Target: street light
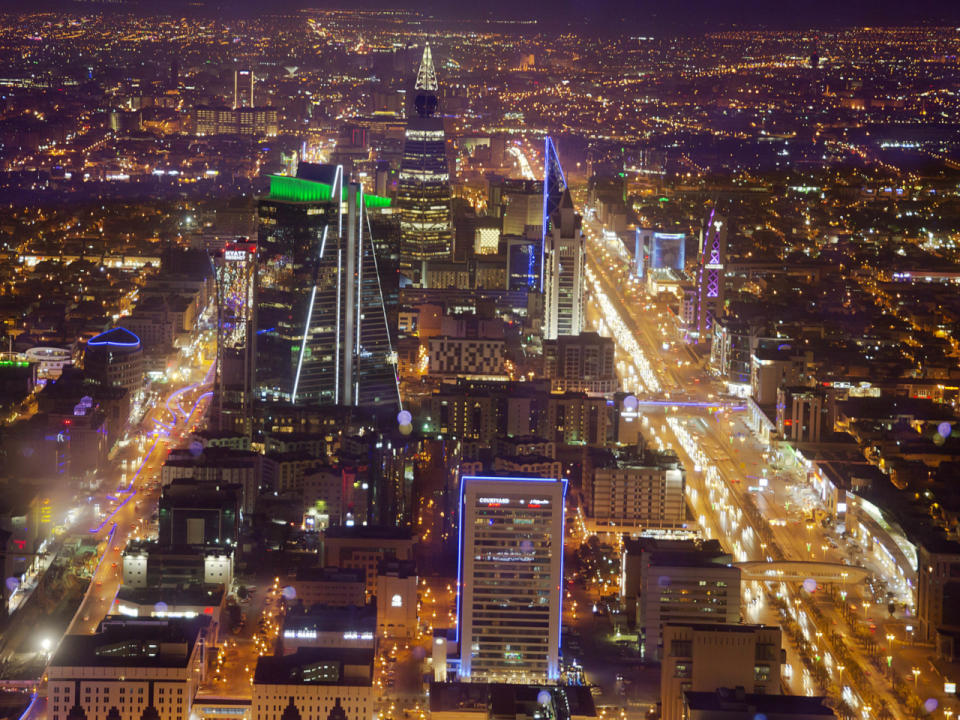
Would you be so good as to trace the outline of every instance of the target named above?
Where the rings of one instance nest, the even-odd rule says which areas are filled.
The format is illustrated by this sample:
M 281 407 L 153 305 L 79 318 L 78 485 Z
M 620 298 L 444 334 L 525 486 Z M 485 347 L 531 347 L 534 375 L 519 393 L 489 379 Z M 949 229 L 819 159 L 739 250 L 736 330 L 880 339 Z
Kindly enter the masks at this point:
M 915 689 L 917 688 L 918 684 L 918 678 L 921 672 L 919 668 L 915 667 L 913 667 L 911 671 L 914 677 L 915 683 Z

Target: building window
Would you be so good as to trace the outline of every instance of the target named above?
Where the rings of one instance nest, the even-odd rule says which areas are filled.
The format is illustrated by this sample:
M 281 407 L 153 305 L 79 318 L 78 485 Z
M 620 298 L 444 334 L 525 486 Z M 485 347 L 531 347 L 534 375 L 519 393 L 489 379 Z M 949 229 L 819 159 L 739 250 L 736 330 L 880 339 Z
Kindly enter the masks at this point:
M 676 678 L 692 678 L 692 663 L 678 663 L 675 665 L 674 676 Z
M 770 676 L 770 665 L 764 664 L 755 665 L 755 680 L 760 681 L 765 681 L 769 680 Z

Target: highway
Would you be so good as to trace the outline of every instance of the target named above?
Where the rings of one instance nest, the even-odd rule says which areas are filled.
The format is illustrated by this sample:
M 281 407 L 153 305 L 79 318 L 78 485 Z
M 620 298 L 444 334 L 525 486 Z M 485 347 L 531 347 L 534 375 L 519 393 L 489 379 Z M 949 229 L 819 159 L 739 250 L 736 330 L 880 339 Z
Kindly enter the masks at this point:
M 884 577 L 885 569 L 841 543 L 830 530 L 803 520 L 820 502 L 804 477 L 756 439 L 743 417 L 720 402 L 725 388 L 705 371 L 683 347 L 669 314 L 655 305 L 629 277 L 629 258 L 620 241 L 607 239 L 588 209 L 583 224 L 586 239 L 588 314 L 599 332 L 614 337 L 624 390 L 634 389 L 639 401 L 683 398 L 683 404 L 661 406 L 662 417 L 653 407 L 643 417 L 645 436 L 659 447 L 675 448 L 687 467 L 688 501 L 706 536 L 719 538 L 737 560 L 822 560 L 835 563 L 865 564 L 876 577 Z M 841 634 L 850 633 L 831 602 L 824 606 L 825 591 L 814 583 L 812 594 L 799 583 L 749 583 L 745 583 L 744 614 L 762 621 L 798 626 L 813 652 L 824 659 L 832 685 L 845 702 L 866 719 L 880 716 L 873 708 L 883 702 L 898 716 L 902 711 L 882 674 L 872 665 L 865 650 L 853 642 L 840 641 L 844 647 L 835 647 L 828 638 L 840 627 Z M 816 688 L 785 631 L 784 644 L 788 651 L 790 685 L 794 691 L 809 694 Z M 864 608 L 856 622 L 877 626 L 869 612 L 872 598 L 866 590 L 852 583 L 843 589 L 852 605 Z M 913 604 L 908 589 L 889 580 L 888 587 L 897 594 L 896 601 Z M 861 671 L 852 672 L 834 657 L 839 652 L 852 657 Z M 770 607 L 771 603 L 787 608 L 781 611 Z M 942 692 L 935 696 L 944 708 Z

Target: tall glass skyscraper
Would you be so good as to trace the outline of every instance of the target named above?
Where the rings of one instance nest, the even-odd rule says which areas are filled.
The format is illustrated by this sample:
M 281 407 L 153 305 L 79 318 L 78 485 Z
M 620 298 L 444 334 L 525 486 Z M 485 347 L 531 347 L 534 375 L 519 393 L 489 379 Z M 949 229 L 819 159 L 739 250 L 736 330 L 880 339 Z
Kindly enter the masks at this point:
M 408 120 L 403 154 L 398 181 L 397 206 L 400 213 L 401 231 L 400 268 L 415 281 L 421 280 L 424 261 L 450 257 L 452 243 L 450 174 L 445 151 L 445 137 L 442 118 L 435 116 L 438 107 L 436 78 L 430 46 L 426 44 L 417 78 L 415 105 L 417 116 Z
M 575 211 L 569 191 L 564 190 L 559 206 L 551 219 L 549 232 L 545 236 L 544 322 L 543 339 L 553 340 L 560 336 L 579 335 L 583 327 L 585 276 L 585 260 L 584 239 L 581 228 L 582 219 Z
M 563 565 L 564 505 L 567 486 L 566 479 L 480 477 L 466 476 L 461 481 L 459 553 L 458 636 L 460 647 L 459 679 L 466 681 L 484 682 L 539 683 L 558 679 Z
M 259 202 L 258 271 L 255 288 L 255 394 L 258 399 L 304 404 L 336 404 L 372 407 L 397 405 L 398 399 L 394 363 L 385 316 L 376 249 L 365 209 L 389 205 L 389 199 L 363 194 L 358 183 L 345 183 L 341 166 L 301 164 L 297 177 L 272 176 L 270 194 Z

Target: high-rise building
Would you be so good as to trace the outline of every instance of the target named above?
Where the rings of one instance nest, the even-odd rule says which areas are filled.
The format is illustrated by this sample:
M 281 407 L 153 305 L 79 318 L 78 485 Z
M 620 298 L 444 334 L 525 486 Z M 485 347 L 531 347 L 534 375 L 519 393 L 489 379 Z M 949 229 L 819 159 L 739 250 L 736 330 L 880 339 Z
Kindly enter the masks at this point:
M 565 190 L 558 207 L 551 217 L 549 230 L 545 236 L 544 257 L 544 317 L 543 336 L 545 340 L 552 340 L 564 335 L 577 335 L 582 331 L 583 321 L 585 277 L 585 259 L 584 240 L 581 228 L 582 219 L 575 211 L 569 190 Z
M 565 479 L 515 478 L 465 476 L 461 481 L 459 553 L 458 632 L 460 647 L 459 677 L 463 681 L 529 683 L 552 681 L 559 677 L 559 649 L 561 616 Z
M 259 399 L 310 405 L 329 404 L 391 407 L 397 404 L 397 390 L 382 294 L 375 241 L 371 236 L 367 209 L 389 205 L 387 198 L 364 194 L 358 183 L 346 183 L 340 166 L 300 164 L 297 177 L 271 176 L 270 194 L 259 201 L 259 252 L 255 296 L 256 355 L 255 392 Z
M 246 94 L 247 86 L 249 82 L 249 107 L 254 107 L 254 93 L 255 77 L 253 71 L 248 69 L 234 69 L 234 83 L 233 108 L 236 109 L 242 107 L 244 103 L 241 94 Z
M 442 118 L 437 116 L 437 82 L 430 46 L 426 44 L 417 78 L 415 104 L 416 116 L 408 121 L 398 183 L 397 206 L 401 216 L 400 268 L 418 282 L 425 281 L 423 266 L 427 260 L 445 259 L 450 256 L 452 243 L 450 174 L 446 156 L 445 137 Z
M 254 282 L 256 262 L 256 244 L 239 239 L 227 242 L 214 259 L 216 271 L 217 349 L 213 427 L 249 434 L 250 406 L 252 398 L 252 381 L 255 353 L 254 336 L 252 331 L 254 298 Z
M 703 231 L 697 281 L 698 298 L 696 338 L 696 342 L 707 342 L 712 338 L 714 321 L 723 315 L 724 303 L 724 272 L 727 244 L 727 226 L 724 218 L 716 213 L 714 208 Z

